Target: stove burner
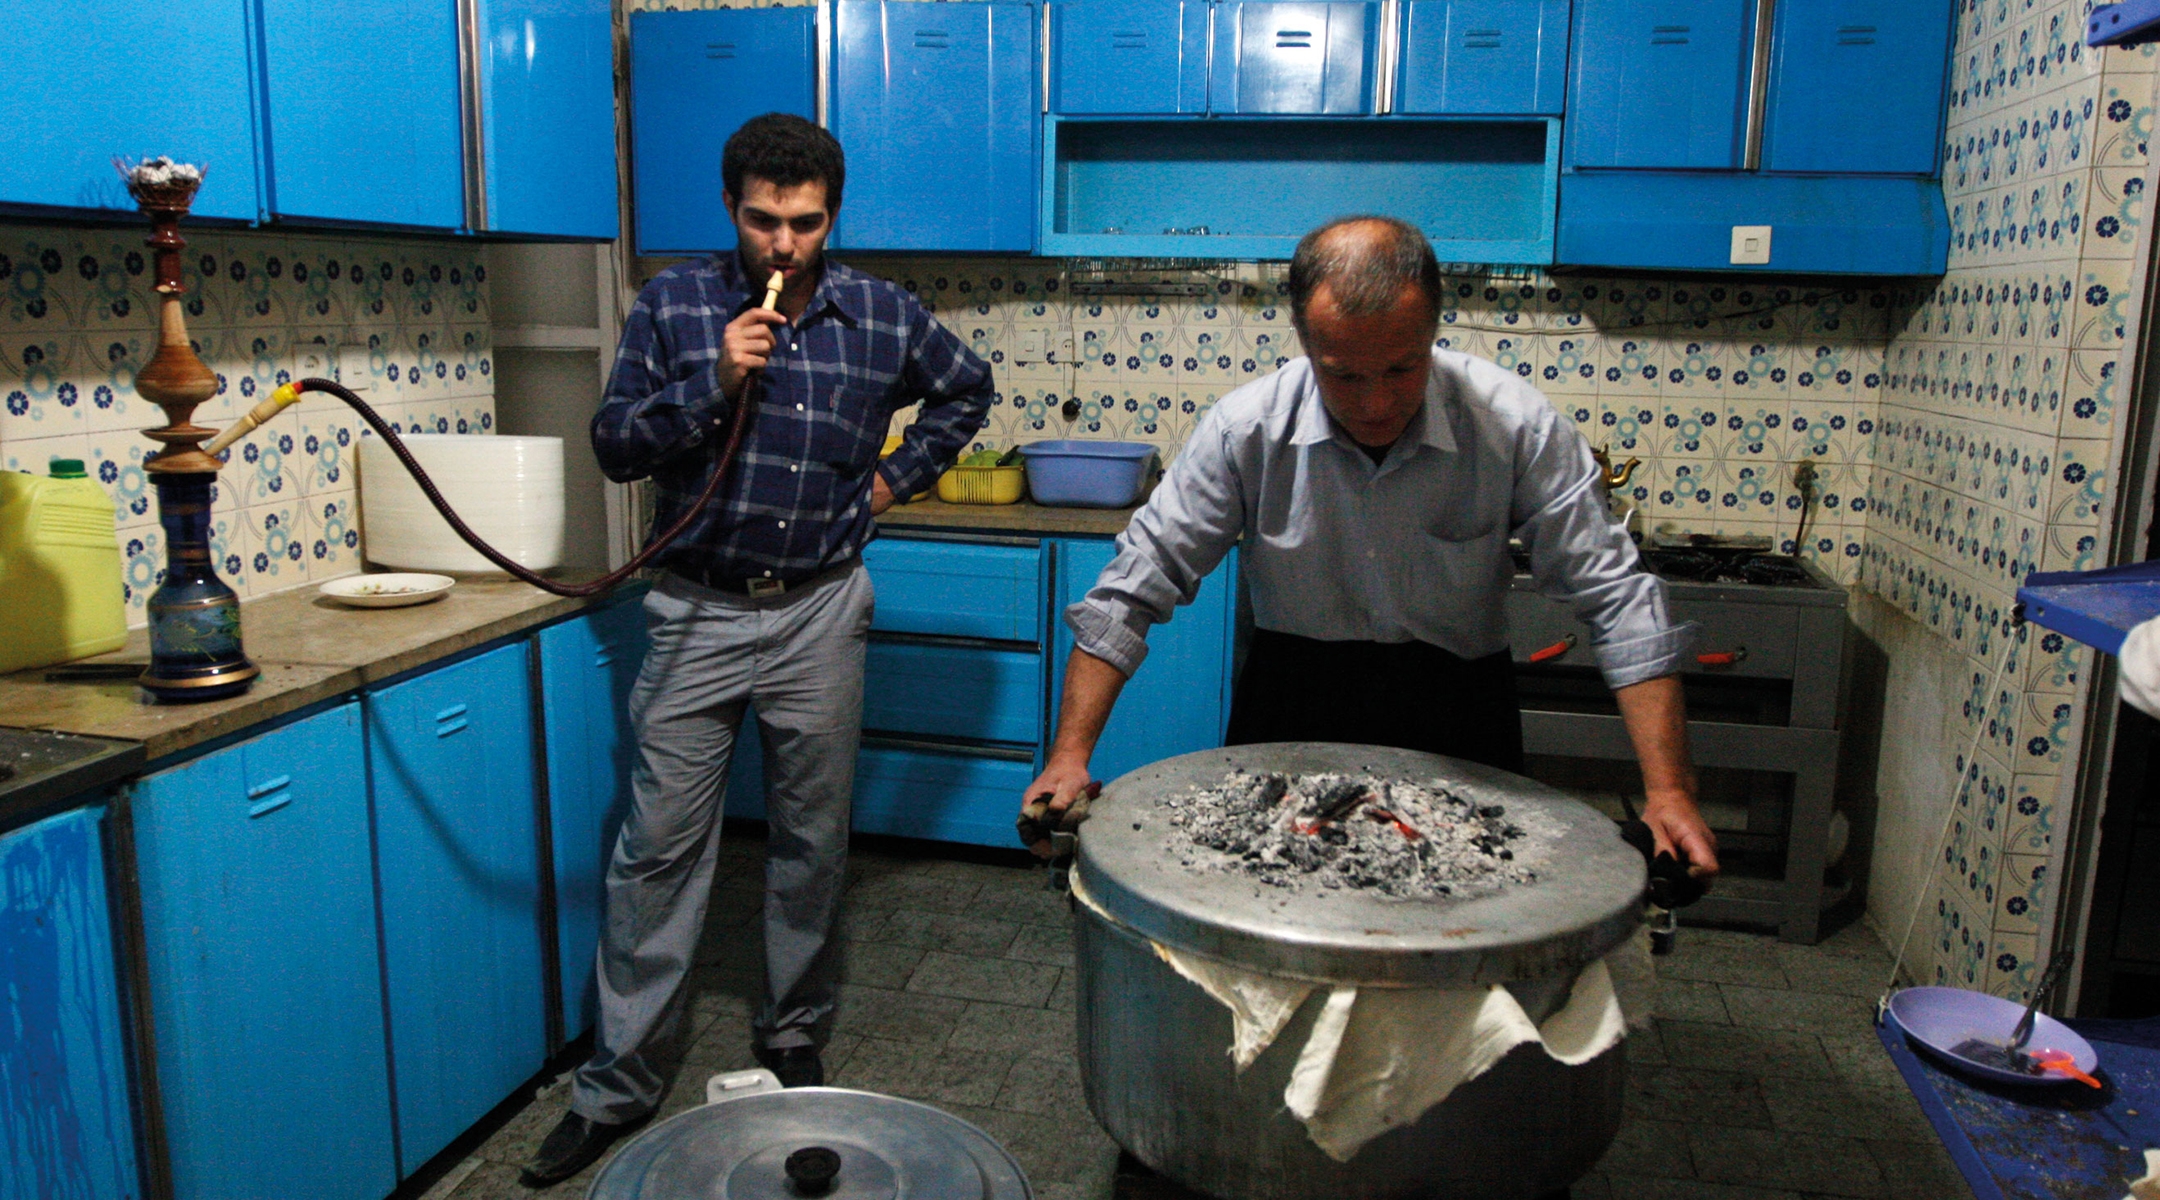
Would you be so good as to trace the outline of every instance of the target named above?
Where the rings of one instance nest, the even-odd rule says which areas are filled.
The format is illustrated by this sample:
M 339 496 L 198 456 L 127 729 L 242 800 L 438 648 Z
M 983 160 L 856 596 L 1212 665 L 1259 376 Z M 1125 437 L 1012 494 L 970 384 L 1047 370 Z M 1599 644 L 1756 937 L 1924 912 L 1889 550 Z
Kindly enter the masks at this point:
M 1645 548 L 1641 551 L 1647 568 L 1662 578 L 1698 582 L 1739 583 L 1777 587 L 1812 586 L 1812 581 L 1803 567 L 1791 556 L 1765 553 L 1753 550 L 1720 547 L 1664 548 Z

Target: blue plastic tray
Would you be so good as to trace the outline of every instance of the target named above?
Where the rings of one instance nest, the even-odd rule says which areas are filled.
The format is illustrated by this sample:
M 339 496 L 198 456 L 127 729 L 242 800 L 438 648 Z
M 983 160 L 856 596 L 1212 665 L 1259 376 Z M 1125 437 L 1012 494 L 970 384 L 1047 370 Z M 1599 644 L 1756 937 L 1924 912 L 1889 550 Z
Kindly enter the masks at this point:
M 2025 606 L 2025 619 L 2109 653 L 2117 653 L 2130 629 L 2160 614 L 2160 560 L 2083 572 L 2035 572 L 2017 592 L 2017 600 Z

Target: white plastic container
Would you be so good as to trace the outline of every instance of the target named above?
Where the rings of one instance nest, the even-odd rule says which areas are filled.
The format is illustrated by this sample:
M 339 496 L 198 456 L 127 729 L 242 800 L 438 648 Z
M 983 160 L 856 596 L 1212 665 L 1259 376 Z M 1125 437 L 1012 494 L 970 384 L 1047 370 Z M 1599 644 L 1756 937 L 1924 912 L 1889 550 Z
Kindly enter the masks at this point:
M 419 435 L 401 438 L 450 505 L 476 534 L 513 560 L 536 571 L 558 566 L 562 557 L 564 513 L 563 444 L 560 438 L 493 435 Z M 479 573 L 496 573 L 501 570 L 463 542 L 435 510 L 388 445 L 371 435 L 360 442 L 360 501 L 364 555 L 371 563 L 398 570 Z

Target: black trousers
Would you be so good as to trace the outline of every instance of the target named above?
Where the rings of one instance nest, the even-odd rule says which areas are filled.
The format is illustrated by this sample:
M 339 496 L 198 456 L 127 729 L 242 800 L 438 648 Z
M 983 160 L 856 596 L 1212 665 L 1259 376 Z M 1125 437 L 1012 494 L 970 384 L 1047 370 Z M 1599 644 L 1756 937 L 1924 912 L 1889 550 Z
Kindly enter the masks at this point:
M 1429 644 L 1320 640 L 1256 629 L 1234 691 L 1227 743 L 1233 745 L 1281 741 L 1307 741 L 1381 745 L 1447 755 L 1519 773 L 1523 768 L 1522 728 L 1511 655 L 1507 651 L 1469 660 Z

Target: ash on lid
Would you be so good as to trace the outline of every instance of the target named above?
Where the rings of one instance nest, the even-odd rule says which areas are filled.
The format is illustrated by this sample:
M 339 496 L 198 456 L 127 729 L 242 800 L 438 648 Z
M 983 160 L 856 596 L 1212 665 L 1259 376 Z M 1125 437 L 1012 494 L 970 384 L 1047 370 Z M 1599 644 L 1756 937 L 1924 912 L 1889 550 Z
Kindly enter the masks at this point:
M 1196 788 L 1165 798 L 1174 845 L 1187 869 L 1244 874 L 1269 885 L 1290 889 L 1356 889 L 1404 899 L 1475 896 L 1533 880 L 1544 838 L 1510 819 L 1502 804 L 1477 805 L 1436 783 L 1419 784 L 1332 773 L 1295 775 L 1231 772 L 1217 786 Z

